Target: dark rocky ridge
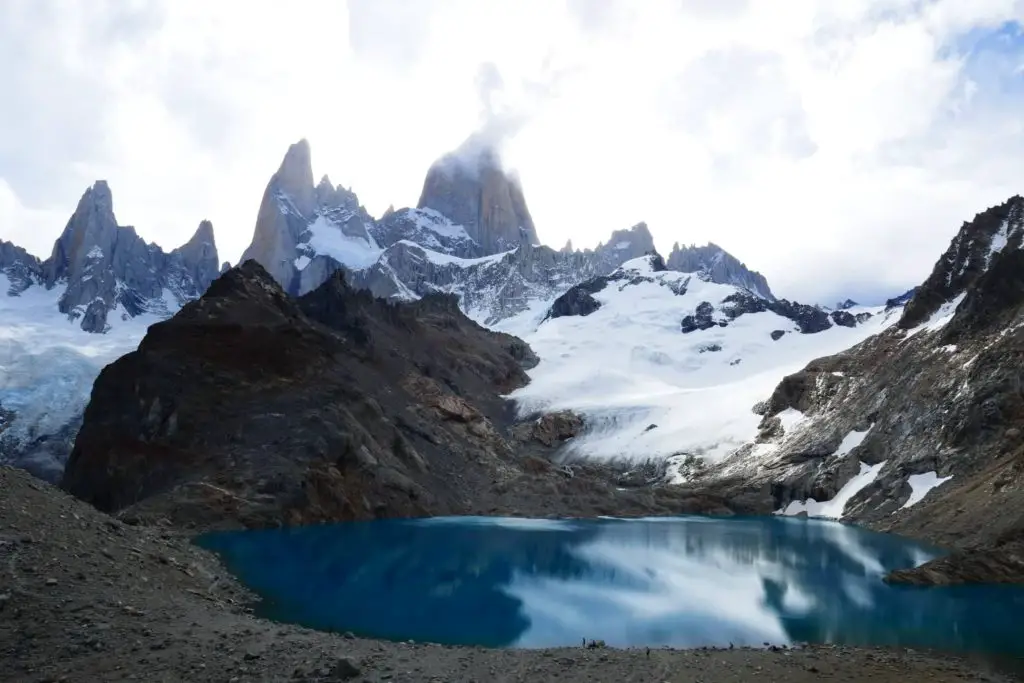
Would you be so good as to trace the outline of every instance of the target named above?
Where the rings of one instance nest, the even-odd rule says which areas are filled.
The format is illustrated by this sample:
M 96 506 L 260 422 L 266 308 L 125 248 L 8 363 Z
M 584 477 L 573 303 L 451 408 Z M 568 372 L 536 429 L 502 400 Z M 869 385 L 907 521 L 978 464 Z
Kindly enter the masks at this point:
M 175 518 L 195 514 L 199 523 L 224 522 L 203 505 L 222 505 L 248 524 L 373 516 L 455 511 L 462 506 L 456 482 L 475 479 L 472 463 L 496 455 L 499 444 L 489 418 L 500 418 L 503 407 L 498 395 L 526 382 L 520 363 L 531 357 L 519 340 L 485 331 L 460 315 L 452 299 L 429 297 L 412 306 L 396 307 L 349 288 L 339 274 L 298 301 L 287 296 L 257 262 L 249 261 L 216 280 L 203 298 L 184 307 L 173 319 L 152 326 L 138 349 L 105 368 L 98 379 L 64 477 L 64 487 L 103 510 L 114 511 L 158 497 L 173 502 Z M 461 396 L 473 396 L 481 412 Z M 364 500 L 372 490 L 374 505 Z M 302 391 L 287 391 L 297 383 Z
M 848 502 L 844 519 L 958 548 L 962 553 L 894 578 L 906 582 L 1006 581 L 1009 567 L 1024 568 L 1019 561 L 1018 536 L 1024 525 L 1024 379 L 1019 370 L 1024 353 L 1024 251 L 1020 251 L 1021 199 L 1014 198 L 964 226 L 932 274 L 904 310 L 898 324 L 841 353 L 812 361 L 802 370 L 783 379 L 770 398 L 755 408 L 763 415 L 758 442 L 776 447 L 745 479 L 717 480 L 718 489 L 752 502 L 762 496 L 762 512 L 777 510 L 797 499 L 829 500 L 858 470 L 858 461 L 870 465 L 885 463 L 875 481 Z M 927 472 L 951 478 L 910 508 L 903 508 L 911 493 L 908 476 Z M 808 418 L 791 434 L 784 433 L 777 415 L 793 408 Z M 842 439 L 853 431 L 868 431 L 861 444 L 842 456 L 834 455 Z M 933 320 L 934 329 L 916 327 L 936 316 L 942 306 L 960 300 L 945 325 Z M 750 451 L 746 448 L 721 466 L 734 473 Z M 991 250 L 992 236 L 1004 235 L 1003 249 Z M 720 470 L 712 469 L 707 476 L 712 482 Z M 1024 570 L 1013 580 L 1024 581 Z M 984 566 L 992 570 L 986 580 Z
M 724 297 L 717 310 L 722 314 L 716 317 L 716 307 L 709 302 L 701 302 L 692 314 L 684 317 L 680 325 L 683 334 L 709 329 L 716 326 L 727 327 L 729 322 L 747 314 L 760 313 L 770 311 L 793 322 L 802 334 L 812 334 L 821 332 L 835 325 L 853 327 L 871 318 L 871 313 L 861 313 L 855 316 L 846 311 L 834 311 L 829 313 L 818 307 L 789 301 L 785 299 L 767 299 L 759 295 L 746 291 L 740 291 Z M 780 331 L 778 335 L 772 333 L 773 340 L 778 340 L 785 331 Z
M 941 305 L 967 290 L 989 268 L 992 247 L 1014 250 L 1019 248 L 1024 230 L 1024 199 L 1018 194 L 1002 204 L 988 209 L 976 215 L 972 221 L 964 223 L 947 250 L 939 259 L 932 272 L 922 285 L 918 287 L 907 304 L 899 324 L 903 328 L 908 329 L 928 319 Z
M 106 367 L 97 381 L 61 485 L 72 493 L 106 511 L 132 519 L 167 519 L 179 527 L 261 526 L 363 518 L 535 510 L 535 514 L 642 514 L 690 511 L 731 511 L 722 500 L 678 488 L 616 492 L 613 473 L 599 467 L 581 465 L 570 478 L 547 460 L 565 432 L 575 421 L 565 418 L 549 429 L 511 429 L 504 394 L 527 381 L 522 368 L 536 361 L 526 344 L 513 337 L 488 331 L 463 316 L 453 296 L 429 296 L 411 304 L 391 304 L 349 287 L 340 273 L 313 292 L 298 299 L 289 298 L 258 263 L 250 261 L 218 278 L 201 299 L 184 307 L 174 318 L 152 326 L 138 349 Z

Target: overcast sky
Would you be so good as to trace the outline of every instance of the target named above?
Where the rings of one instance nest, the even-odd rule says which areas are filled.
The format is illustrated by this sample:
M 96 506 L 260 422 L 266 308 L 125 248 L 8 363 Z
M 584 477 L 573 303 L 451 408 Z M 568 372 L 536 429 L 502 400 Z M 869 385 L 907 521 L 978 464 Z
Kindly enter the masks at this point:
M 349 0 L 246 0 L 0 0 L 0 235 L 46 257 L 84 189 L 97 178 L 110 181 L 118 220 L 168 249 L 186 240 L 204 217 L 213 221 L 222 257 L 235 262 L 251 237 L 261 193 L 289 144 L 305 136 L 312 144 L 314 173 L 352 187 L 372 214 L 415 203 L 428 165 L 486 121 L 502 140 L 507 163 L 519 172 L 542 242 L 591 247 L 615 230 L 645 219 L 664 253 L 675 242 L 716 242 L 765 275 L 781 296 L 827 303 L 847 294 L 861 299 L 893 294 L 921 281 L 964 219 L 1024 189 L 1024 0 Z

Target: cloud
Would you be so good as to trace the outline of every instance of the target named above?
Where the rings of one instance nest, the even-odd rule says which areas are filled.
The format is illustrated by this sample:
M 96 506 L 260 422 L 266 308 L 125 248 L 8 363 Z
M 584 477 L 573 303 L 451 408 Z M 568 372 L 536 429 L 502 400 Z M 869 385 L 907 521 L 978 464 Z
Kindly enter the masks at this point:
M 285 7 L 271 0 L 253 0 L 244 7 L 204 0 L 11 0 L 0 4 L 0 88 L 15 106 L 0 107 L 0 187 L 6 187 L 0 234 L 45 256 L 85 187 L 100 176 L 111 182 L 118 218 L 169 249 L 185 241 L 202 218 L 212 219 L 224 257 L 236 259 L 249 241 L 262 189 L 290 143 L 304 136 L 312 142 L 315 170 L 352 187 L 372 212 L 415 201 L 428 165 L 478 130 L 495 140 L 520 176 L 542 240 L 592 247 L 614 230 L 646 219 L 659 246 L 712 240 L 765 274 L 780 294 L 806 301 L 874 297 L 900 291 L 922 280 L 963 219 L 1024 189 L 1024 73 L 1024 3 L 1020 0 L 798 0 L 780 12 L 776 0 L 525 1 L 423 0 L 308 0 Z

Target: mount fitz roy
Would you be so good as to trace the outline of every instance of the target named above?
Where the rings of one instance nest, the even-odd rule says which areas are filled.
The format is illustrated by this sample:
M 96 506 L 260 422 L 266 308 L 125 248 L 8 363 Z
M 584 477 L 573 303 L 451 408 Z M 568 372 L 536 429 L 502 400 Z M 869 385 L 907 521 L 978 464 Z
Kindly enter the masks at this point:
M 344 269 L 350 282 L 384 299 L 411 300 L 432 292 L 456 293 L 465 312 L 479 322 L 492 325 L 550 300 L 582 281 L 609 274 L 626 261 L 655 251 L 653 238 L 645 223 L 613 232 L 608 241 L 591 250 L 555 249 L 540 244 L 519 180 L 502 169 L 497 153 L 472 138 L 459 149 L 437 161 L 429 168 L 417 207 L 390 211 L 374 221 L 349 189 L 333 187 L 326 176 L 314 187 L 309 144 L 304 140 L 292 145 L 267 187 L 259 210 L 253 241 L 241 260 L 256 259 L 289 294 L 302 295 L 317 287 L 336 269 Z M 711 281 L 735 285 L 774 299 L 764 278 L 715 245 L 673 250 L 669 261 L 687 272 L 700 272 Z
M 332 184 L 327 176 L 314 183 L 310 146 L 304 139 L 292 145 L 268 183 L 257 213 L 252 242 L 241 258 L 258 262 L 288 295 L 301 296 L 314 291 L 340 269 L 350 285 L 392 302 L 412 301 L 434 293 L 455 294 L 462 310 L 478 323 L 530 334 L 565 301 L 560 298 L 581 285 L 600 307 L 598 285 L 623 265 L 656 253 L 652 236 L 644 222 L 615 232 L 595 249 L 553 249 L 541 244 L 519 180 L 503 169 L 498 154 L 472 137 L 463 146 L 430 165 L 417 206 L 387 212 L 377 220 L 368 213 L 351 190 Z M 75 438 L 95 377 L 104 365 L 136 347 L 150 324 L 168 318 L 186 303 L 199 297 L 228 265 L 220 266 L 211 223 L 203 221 L 187 244 L 168 252 L 141 239 L 133 228 L 117 225 L 110 188 L 101 180 L 86 191 L 48 258 L 42 261 L 14 245 L 0 241 L 0 319 L 17 324 L 19 332 L 0 342 L 8 370 L 0 378 L 0 462 L 15 462 L 49 479 L 59 476 Z M 700 288 L 673 279 L 676 295 L 659 313 L 679 335 L 713 326 L 724 330 L 739 314 L 773 311 L 771 343 L 789 331 L 811 333 L 860 325 L 870 314 L 847 315 L 776 299 L 764 278 L 715 245 L 675 247 L 659 267 L 692 275 L 689 280 L 722 285 L 721 300 L 696 301 Z M 620 274 L 616 291 L 641 281 Z

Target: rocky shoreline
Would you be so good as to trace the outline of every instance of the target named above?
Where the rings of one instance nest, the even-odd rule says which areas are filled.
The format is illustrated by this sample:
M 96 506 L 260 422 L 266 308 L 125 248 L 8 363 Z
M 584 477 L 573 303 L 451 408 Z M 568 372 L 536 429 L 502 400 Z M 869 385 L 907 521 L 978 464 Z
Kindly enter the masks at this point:
M 898 649 L 815 646 L 799 648 L 714 650 L 575 648 L 540 650 L 499 650 L 363 640 L 269 622 L 252 616 L 252 595 L 227 575 L 215 557 L 191 544 L 186 532 L 167 526 L 128 525 L 19 470 L 4 468 L 0 470 L 0 612 L 0 681 L 194 681 L 198 682 L 299 681 L 738 681 L 742 680 L 1005 681 L 1018 680 L 1001 662 Z

